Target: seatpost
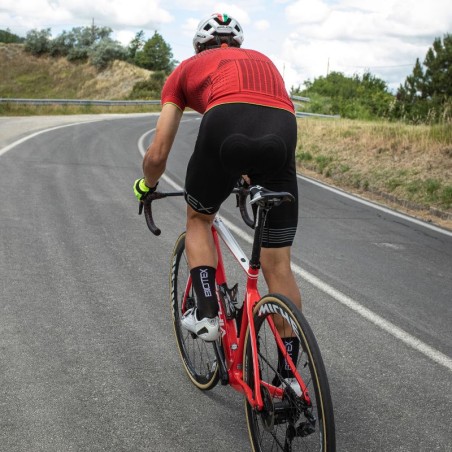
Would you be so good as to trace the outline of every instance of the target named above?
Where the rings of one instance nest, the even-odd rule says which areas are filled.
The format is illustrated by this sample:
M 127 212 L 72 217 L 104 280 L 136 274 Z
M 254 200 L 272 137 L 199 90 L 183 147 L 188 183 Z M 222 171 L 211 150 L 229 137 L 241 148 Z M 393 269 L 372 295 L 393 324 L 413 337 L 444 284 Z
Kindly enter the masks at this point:
M 268 212 L 270 209 L 267 207 L 263 207 L 258 205 L 256 217 L 255 231 L 250 262 L 250 267 L 254 269 L 260 269 L 260 255 L 263 237 L 264 227 Z

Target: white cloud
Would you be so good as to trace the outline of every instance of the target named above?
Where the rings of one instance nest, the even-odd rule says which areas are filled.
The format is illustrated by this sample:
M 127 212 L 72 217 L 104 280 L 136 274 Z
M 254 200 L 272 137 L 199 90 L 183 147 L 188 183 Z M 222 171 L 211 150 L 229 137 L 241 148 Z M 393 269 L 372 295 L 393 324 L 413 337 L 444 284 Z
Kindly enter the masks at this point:
M 114 39 L 118 41 L 124 46 L 128 46 L 130 43 L 135 37 L 136 33 L 132 31 L 128 30 L 121 30 L 114 33 Z
M 266 20 L 259 20 L 254 23 L 254 28 L 259 31 L 264 31 L 270 28 L 270 23 Z
M 0 7 L 0 15 L 2 28 L 7 28 L 16 33 L 25 36 L 26 32 L 35 29 L 52 28 L 54 25 L 62 23 L 70 23 L 74 18 L 70 12 L 64 9 L 55 8 L 46 0 L 38 0 L 34 1 L 26 0 L 2 0 Z
M 130 0 L 126 2 L 122 0 L 97 0 L 94 2 L 91 0 L 60 0 L 59 4 L 62 8 L 67 10 L 77 17 L 94 18 L 96 22 L 102 22 L 109 25 L 117 26 L 121 25 L 137 27 L 150 26 L 160 23 L 165 23 L 170 22 L 173 18 L 171 14 L 166 10 L 160 7 L 158 0 Z
M 174 0 L 171 2 L 181 9 L 189 11 L 195 11 L 199 13 L 199 21 L 203 18 L 215 13 L 225 13 L 230 15 L 240 21 L 240 19 L 244 19 L 248 20 L 249 14 L 252 12 L 263 8 L 263 4 L 262 0 L 243 0 L 238 3 L 222 2 L 213 2 L 209 0 Z
M 291 85 L 326 74 L 329 59 L 329 69 L 351 74 L 362 71 L 366 68 L 393 86 L 398 86 L 411 71 L 417 58 L 423 60 L 435 37 L 441 37 L 452 30 L 452 9 L 450 0 L 323 0 L 244 0 L 232 3 L 203 0 L 50 0 L 0 0 L 0 26 L 22 36 L 31 29 L 51 28 L 53 36 L 77 26 L 89 26 L 93 19 L 98 26 L 108 26 L 114 30 L 113 37 L 126 45 L 139 30 L 144 30 L 147 37 L 157 29 L 172 47 L 175 59 L 181 60 L 193 55 L 192 38 L 199 21 L 215 12 L 225 12 L 238 20 L 244 28 L 245 38 L 244 46 L 273 56 Z
M 154 28 L 163 23 L 170 23 L 174 19 L 169 11 L 160 6 L 160 0 L 129 0 L 125 2 L 121 0 L 54 0 L 1 0 L 0 13 L 4 10 L 8 12 L 2 25 L 23 34 L 33 28 L 44 28 L 69 29 L 76 26 L 87 26 L 94 20 L 99 26 L 108 26 L 114 29 L 129 27 L 135 28 Z
M 192 18 L 188 18 L 182 25 L 182 29 L 185 35 L 188 36 L 193 37 L 200 21 L 199 19 Z
M 297 24 L 320 23 L 326 19 L 330 13 L 331 9 L 326 3 L 320 0 L 299 0 L 286 7 L 286 16 L 290 24 Z
M 432 0 L 428 3 L 403 0 L 381 0 L 377 2 L 366 0 L 340 0 L 330 4 L 317 0 L 303 1 L 299 0 L 287 6 L 285 10 L 287 20 L 294 24 L 293 31 L 286 36 L 281 56 L 290 62 L 305 79 L 312 79 L 333 70 L 348 74 L 361 73 L 367 70 L 385 80 L 392 89 L 396 88 L 411 71 L 417 58 L 423 59 L 434 38 L 442 35 L 452 28 L 452 9 L 449 1 L 439 0 Z

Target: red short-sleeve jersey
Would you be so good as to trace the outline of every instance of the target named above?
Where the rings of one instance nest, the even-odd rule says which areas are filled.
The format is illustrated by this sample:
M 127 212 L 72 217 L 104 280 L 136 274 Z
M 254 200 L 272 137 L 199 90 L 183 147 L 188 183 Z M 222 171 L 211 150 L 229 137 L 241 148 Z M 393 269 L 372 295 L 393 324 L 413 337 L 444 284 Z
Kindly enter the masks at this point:
M 294 112 L 294 106 L 287 93 L 282 77 L 271 60 L 264 55 L 256 51 L 231 47 L 206 50 L 182 62 L 172 73 L 167 80 L 162 91 L 162 104 L 173 103 L 183 111 L 187 106 L 200 113 L 204 113 L 214 106 L 227 103 L 248 103 L 278 108 Z

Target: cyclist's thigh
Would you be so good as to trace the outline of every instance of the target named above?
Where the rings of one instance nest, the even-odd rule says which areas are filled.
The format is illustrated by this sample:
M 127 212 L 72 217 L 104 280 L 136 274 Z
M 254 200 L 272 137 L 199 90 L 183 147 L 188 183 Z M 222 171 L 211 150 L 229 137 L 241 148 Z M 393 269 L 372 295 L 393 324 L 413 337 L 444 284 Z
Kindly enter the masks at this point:
M 218 211 L 222 202 L 226 199 L 231 192 L 238 178 L 230 175 L 223 167 L 221 163 L 219 152 L 222 143 L 229 132 L 229 128 L 222 124 L 221 119 L 223 116 L 221 111 L 223 106 L 218 106 L 209 111 L 202 119 L 194 151 L 190 159 L 187 169 L 185 185 L 185 198 L 188 204 L 197 212 L 207 214 L 212 214 Z
M 288 155 L 285 165 L 278 171 L 265 174 L 250 175 L 251 183 L 261 185 L 268 189 L 275 191 L 285 191 L 291 193 L 295 198 L 295 202 L 288 203 L 284 203 L 277 207 L 272 208 L 269 212 L 264 230 L 263 245 L 264 248 L 278 248 L 292 245 L 296 232 L 298 221 L 298 189 L 295 159 L 295 153 L 297 137 L 297 126 L 295 117 L 286 115 L 287 112 L 281 112 L 285 114 L 273 115 L 271 128 L 272 132 L 282 137 L 285 142 Z

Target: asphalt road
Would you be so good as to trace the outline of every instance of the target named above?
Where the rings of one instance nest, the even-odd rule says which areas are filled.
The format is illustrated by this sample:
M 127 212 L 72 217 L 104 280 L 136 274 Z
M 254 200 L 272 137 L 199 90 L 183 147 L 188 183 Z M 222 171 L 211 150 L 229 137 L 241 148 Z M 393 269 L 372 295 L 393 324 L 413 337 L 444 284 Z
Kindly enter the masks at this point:
M 181 199 L 166 199 L 156 208 L 155 217 L 163 232 L 159 238 L 151 236 L 138 214 L 131 187 L 141 172 L 141 154 L 155 126 L 155 115 L 84 118 L 84 124 L 70 125 L 79 118 L 63 118 L 66 127 L 57 128 L 58 120 L 0 118 L 0 290 L 0 451 L 249 451 L 242 396 L 221 385 L 208 393 L 199 392 L 184 375 L 173 336 L 168 297 L 168 261 L 175 239 L 184 226 L 184 205 Z M 328 372 L 334 401 L 339 451 L 452 451 L 452 234 L 372 206 L 300 178 L 300 226 L 292 256 L 304 298 L 304 311 L 318 339 Z M 186 165 L 200 121 L 196 115 L 185 116 L 161 188 L 183 183 Z M 222 217 L 244 230 L 238 240 L 247 250 L 249 232 L 241 222 L 231 200 L 222 210 Z

